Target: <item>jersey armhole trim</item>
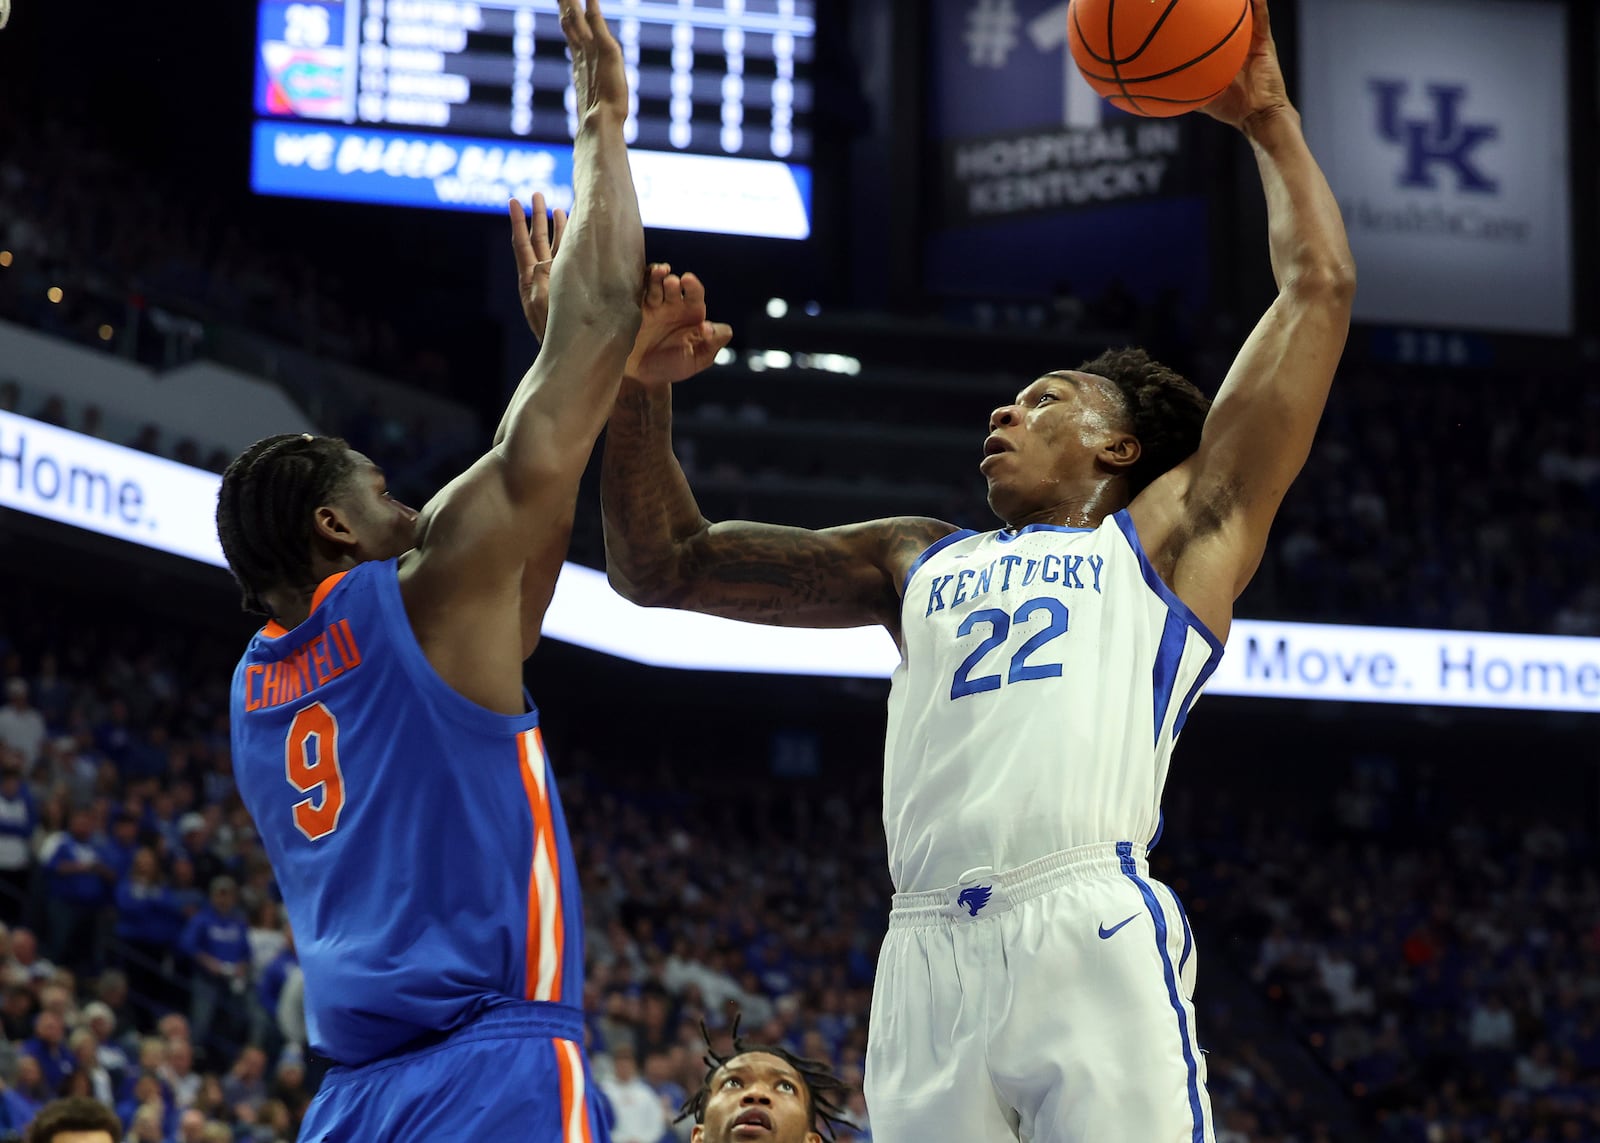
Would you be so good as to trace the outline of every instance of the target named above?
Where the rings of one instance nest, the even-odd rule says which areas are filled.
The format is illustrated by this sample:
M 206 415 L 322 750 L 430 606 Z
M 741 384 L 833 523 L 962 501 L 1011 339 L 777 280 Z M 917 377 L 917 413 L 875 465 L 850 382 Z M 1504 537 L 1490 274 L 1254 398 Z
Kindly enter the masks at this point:
M 1128 510 L 1124 509 L 1116 513 L 1113 517 L 1138 561 L 1142 575 L 1146 583 L 1169 608 L 1202 636 L 1210 647 L 1212 660 L 1220 660 L 1225 646 L 1216 636 L 1177 595 L 1156 571 L 1148 559 Z
M 913 576 L 926 562 L 943 549 L 960 540 L 979 535 L 976 531 L 969 529 L 960 529 L 936 541 L 922 552 L 907 570 L 904 577 L 901 590 L 902 600 L 907 595 Z
M 451 687 L 429 662 L 413 631 L 399 586 L 397 561 L 392 559 L 382 563 L 374 578 L 373 589 L 376 603 L 388 626 L 391 644 L 405 671 L 417 686 L 423 700 L 456 723 L 478 732 L 493 735 L 518 735 L 539 727 L 539 713 L 525 687 L 521 688 L 530 710 L 520 715 L 505 715 L 477 704 Z

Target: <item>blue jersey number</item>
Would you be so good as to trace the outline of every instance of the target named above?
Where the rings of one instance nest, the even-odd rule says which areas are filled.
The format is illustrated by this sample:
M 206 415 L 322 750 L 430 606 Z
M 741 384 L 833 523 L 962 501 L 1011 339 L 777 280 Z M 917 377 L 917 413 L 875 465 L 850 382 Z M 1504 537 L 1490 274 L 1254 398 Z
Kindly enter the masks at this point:
M 1013 683 L 1062 676 L 1061 663 L 1029 663 L 1029 659 L 1047 644 L 1069 631 L 1069 609 L 1058 600 L 1047 596 L 1025 601 L 1010 617 L 1003 611 L 988 609 L 970 613 L 957 629 L 957 638 L 964 638 L 980 625 L 988 625 L 990 634 L 957 666 L 950 690 L 952 700 L 979 693 L 997 690 L 1002 686 L 1002 677 L 999 673 L 972 678 L 971 673 L 989 653 L 1006 642 L 1013 624 L 1020 626 L 1042 611 L 1048 615 L 1048 624 L 1028 637 L 1012 656 L 1004 682 Z

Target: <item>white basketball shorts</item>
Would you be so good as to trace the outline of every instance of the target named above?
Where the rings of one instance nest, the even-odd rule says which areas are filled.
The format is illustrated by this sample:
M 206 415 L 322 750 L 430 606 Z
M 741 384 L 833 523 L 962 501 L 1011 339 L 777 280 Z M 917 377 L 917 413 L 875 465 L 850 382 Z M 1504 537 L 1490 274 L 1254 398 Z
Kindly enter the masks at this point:
M 865 1092 L 874 1143 L 1214 1143 L 1213 1127 L 1192 1001 L 1196 966 L 1191 931 L 1174 891 L 1149 878 L 1144 845 L 1126 842 L 1065 850 L 1010 872 L 972 871 L 956 887 L 897 896 L 879 959 L 871 1013 Z

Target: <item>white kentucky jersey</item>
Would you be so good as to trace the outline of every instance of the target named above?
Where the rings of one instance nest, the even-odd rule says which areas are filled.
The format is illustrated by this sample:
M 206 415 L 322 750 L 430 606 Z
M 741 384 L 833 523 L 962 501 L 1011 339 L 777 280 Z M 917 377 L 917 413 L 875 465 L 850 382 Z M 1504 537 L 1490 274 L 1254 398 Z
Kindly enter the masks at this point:
M 893 675 L 886 739 L 884 813 L 891 876 L 897 892 L 918 892 L 952 886 L 974 869 L 1007 870 L 1076 846 L 1119 841 L 1154 844 L 1160 828 L 1160 801 L 1172 749 L 1194 702 L 1220 661 L 1223 646 L 1150 566 L 1126 510 L 1090 530 L 1037 524 L 1012 532 L 957 532 L 926 550 L 907 575 L 902 606 L 903 660 Z

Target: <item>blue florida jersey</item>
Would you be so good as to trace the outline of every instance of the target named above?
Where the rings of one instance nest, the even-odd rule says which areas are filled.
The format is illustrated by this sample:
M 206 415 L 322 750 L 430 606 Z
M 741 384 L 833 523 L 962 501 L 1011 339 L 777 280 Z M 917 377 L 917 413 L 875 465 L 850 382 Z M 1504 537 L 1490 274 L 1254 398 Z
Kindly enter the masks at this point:
M 361 1065 L 429 1036 L 452 1031 L 508 999 L 580 1006 L 582 993 L 581 907 L 568 835 L 534 709 L 516 717 L 490 712 L 456 693 L 434 672 L 413 635 L 400 593 L 396 561 L 365 563 L 320 585 L 310 617 L 291 631 L 271 623 L 253 638 L 233 677 L 231 706 L 234 768 L 240 793 L 260 832 L 285 901 L 304 977 L 310 1046 L 344 1065 Z

